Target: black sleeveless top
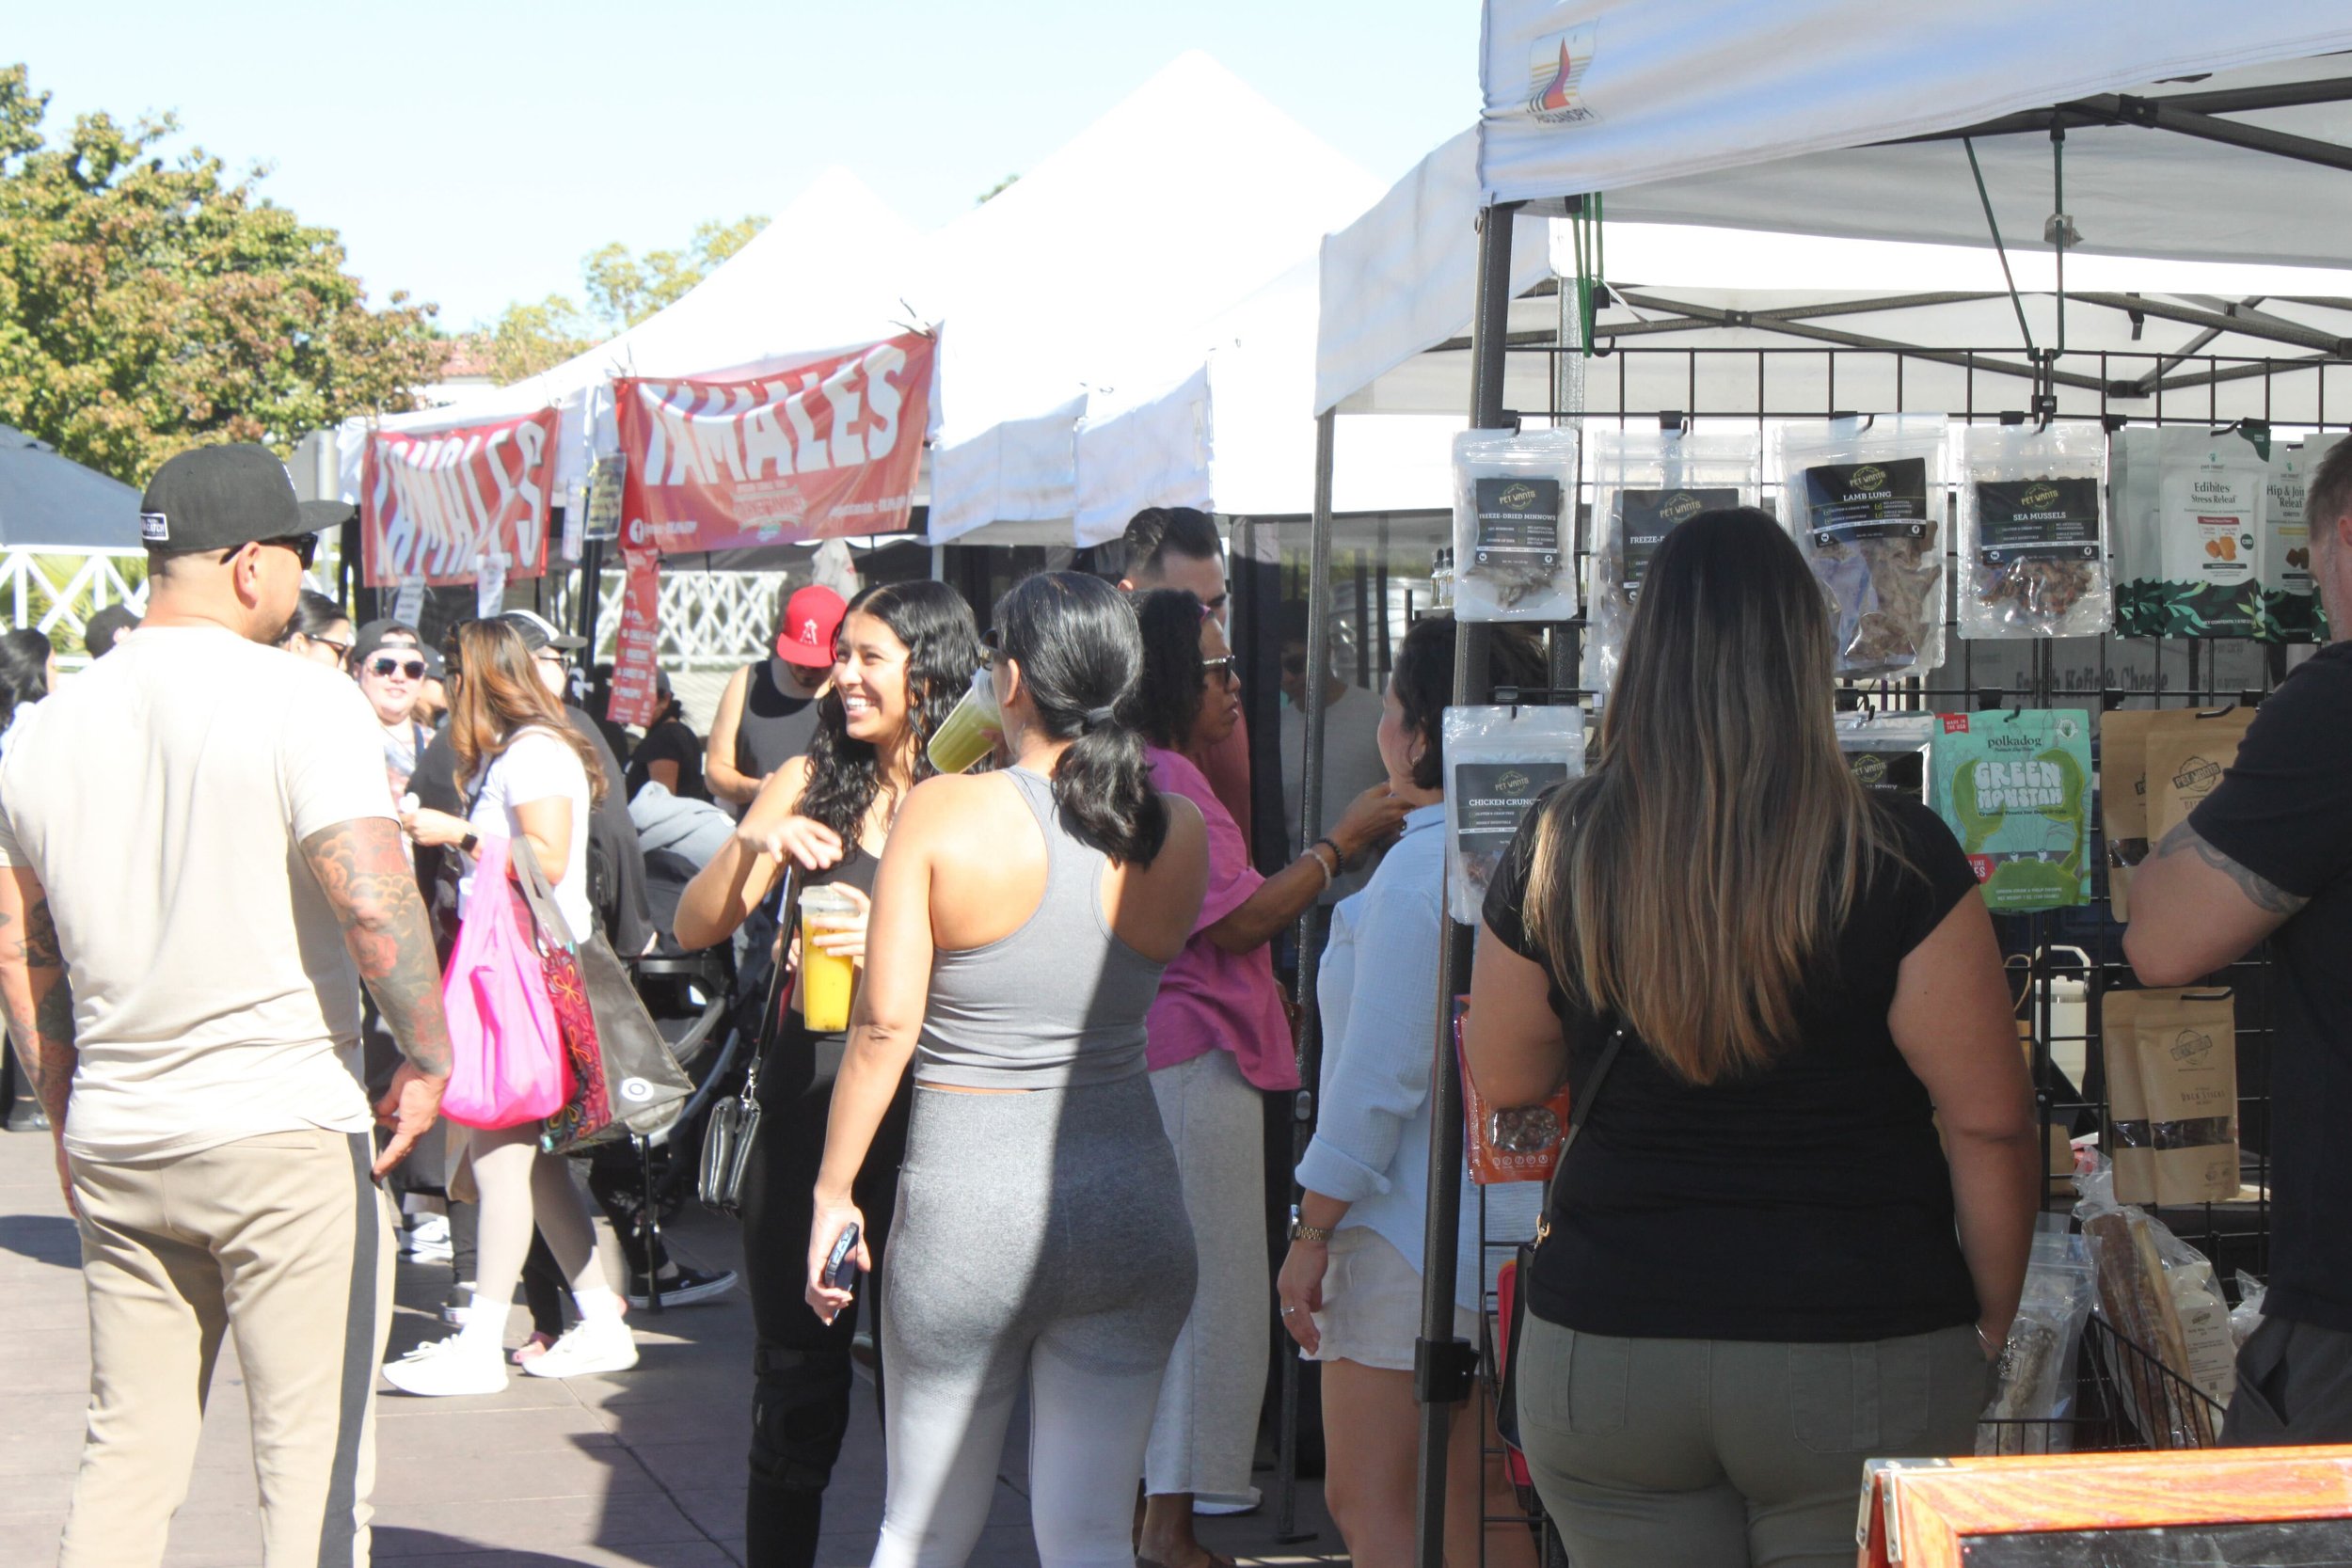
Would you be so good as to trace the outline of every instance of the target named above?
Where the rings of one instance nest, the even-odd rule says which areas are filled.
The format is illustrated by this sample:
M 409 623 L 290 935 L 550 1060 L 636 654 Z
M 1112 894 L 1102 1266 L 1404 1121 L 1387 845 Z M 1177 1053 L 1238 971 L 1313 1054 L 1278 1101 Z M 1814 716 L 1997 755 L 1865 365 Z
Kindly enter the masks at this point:
M 778 659 L 771 657 L 749 665 L 743 705 L 737 730 L 736 768 L 749 778 L 764 779 L 792 758 L 808 752 L 818 723 L 818 703 L 793 694 L 786 687 Z
M 756 1099 L 764 1109 L 775 1109 L 817 1086 L 828 1092 L 846 1047 L 847 1031 L 819 1034 L 809 1031 L 798 1006 L 786 1005 L 780 1016 L 768 1052 L 762 1061 Z M 802 874 L 797 886 L 803 888 L 838 884 L 853 886 L 871 898 L 880 860 L 859 846 L 851 844 L 844 860 L 826 871 Z M 778 923 L 797 923 L 797 911 L 781 911 L 772 897 L 768 908 Z

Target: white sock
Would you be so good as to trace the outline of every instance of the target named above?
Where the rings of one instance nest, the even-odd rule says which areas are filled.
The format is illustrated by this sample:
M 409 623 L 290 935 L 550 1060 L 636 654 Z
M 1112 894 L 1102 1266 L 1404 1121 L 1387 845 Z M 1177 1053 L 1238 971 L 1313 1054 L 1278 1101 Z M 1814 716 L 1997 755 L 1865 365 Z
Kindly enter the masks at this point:
M 499 1355 L 503 1354 L 503 1338 L 509 1304 L 494 1302 L 478 1291 L 470 1294 L 471 1305 L 459 1336 L 469 1351 Z
M 574 1288 L 573 1296 L 581 1323 L 586 1323 L 611 1322 L 617 1323 L 622 1319 L 624 1308 L 621 1297 L 607 1286 L 600 1285 L 585 1289 Z

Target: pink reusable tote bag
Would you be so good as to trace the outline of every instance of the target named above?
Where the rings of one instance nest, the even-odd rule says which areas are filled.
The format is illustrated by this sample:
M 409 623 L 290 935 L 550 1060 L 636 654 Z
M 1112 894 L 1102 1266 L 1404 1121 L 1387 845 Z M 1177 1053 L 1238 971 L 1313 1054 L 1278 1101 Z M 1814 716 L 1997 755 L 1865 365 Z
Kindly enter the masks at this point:
M 509 882 L 509 842 L 486 835 L 480 840 L 471 896 L 442 990 L 453 1047 L 451 1074 L 440 1109 L 453 1121 L 476 1129 L 500 1129 L 546 1118 L 563 1107 L 566 1090 L 560 1031 L 547 989 L 542 960 L 517 910 L 518 899 Z

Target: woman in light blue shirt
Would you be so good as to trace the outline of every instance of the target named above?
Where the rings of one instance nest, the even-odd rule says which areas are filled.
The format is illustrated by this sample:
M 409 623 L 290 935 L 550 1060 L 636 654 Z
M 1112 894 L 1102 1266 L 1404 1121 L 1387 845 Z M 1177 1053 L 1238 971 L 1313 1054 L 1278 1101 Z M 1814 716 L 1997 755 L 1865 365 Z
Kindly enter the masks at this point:
M 1317 1132 L 1296 1173 L 1304 1191 L 1299 1227 L 1278 1280 L 1283 1323 L 1309 1356 L 1321 1362 L 1327 1456 L 1326 1500 L 1359 1568 L 1391 1568 L 1412 1560 L 1418 1418 L 1411 1373 L 1420 1324 L 1439 950 L 1444 938 L 1444 824 L 1441 717 L 1454 685 L 1454 621 L 1443 616 L 1420 620 L 1402 641 L 1378 727 L 1379 749 L 1393 796 L 1409 803 L 1402 836 L 1364 890 L 1337 906 L 1318 983 L 1325 1043 Z M 1490 1420 L 1456 1419 L 1449 1460 L 1446 1559 L 1458 1563 L 1480 1562 L 1480 1519 L 1520 1513 L 1502 1465 L 1483 1464 L 1480 1449 L 1498 1447 Z M 1487 1268 L 1481 1266 L 1477 1198 L 1464 1170 L 1462 1240 L 1445 1267 L 1454 1275 L 1457 1334 L 1475 1344 Z M 1521 1183 L 1487 1189 L 1486 1239 L 1514 1242 L 1532 1234 L 1541 1186 Z M 1530 643 L 1498 629 L 1491 675 L 1497 685 L 1542 685 L 1542 666 Z M 1522 1525 L 1502 1524 L 1485 1536 L 1487 1568 L 1535 1568 L 1531 1534 Z

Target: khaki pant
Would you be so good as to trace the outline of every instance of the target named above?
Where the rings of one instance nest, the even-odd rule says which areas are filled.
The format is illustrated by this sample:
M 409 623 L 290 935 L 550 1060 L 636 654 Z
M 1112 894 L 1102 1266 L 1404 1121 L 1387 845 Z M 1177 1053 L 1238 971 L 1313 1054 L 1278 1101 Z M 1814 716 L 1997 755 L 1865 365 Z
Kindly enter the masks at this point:
M 1992 1375 L 1973 1325 L 1872 1342 L 1797 1343 L 1615 1338 L 1578 1333 L 1530 1314 L 1525 1318 L 1518 1394 L 1522 1437 L 1537 1491 L 1576 1568 L 1850 1568 L 1855 1560 L 1854 1520 L 1866 1460 L 1876 1457 L 1926 1458 L 1973 1453 L 1977 1418 L 1992 1393 Z
M 369 1562 L 374 1380 L 389 1323 L 393 1257 L 388 1211 L 369 1174 L 370 1138 L 312 1129 L 247 1138 L 193 1154 L 135 1163 L 74 1162 L 90 1327 L 92 1374 L 87 1436 L 62 1544 L 61 1568 L 137 1568 L 161 1560 L 171 1517 L 187 1494 L 210 1383 L 224 1334 L 233 1335 L 246 1389 L 262 1509 L 264 1568 L 362 1568 Z

